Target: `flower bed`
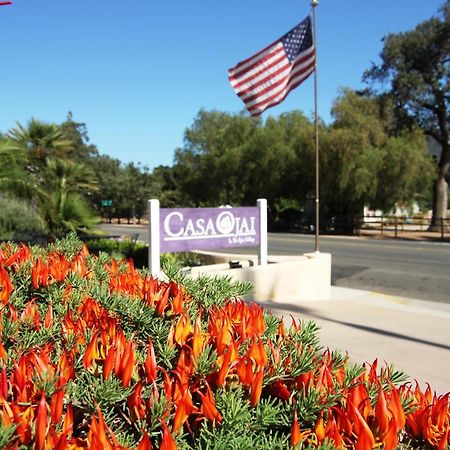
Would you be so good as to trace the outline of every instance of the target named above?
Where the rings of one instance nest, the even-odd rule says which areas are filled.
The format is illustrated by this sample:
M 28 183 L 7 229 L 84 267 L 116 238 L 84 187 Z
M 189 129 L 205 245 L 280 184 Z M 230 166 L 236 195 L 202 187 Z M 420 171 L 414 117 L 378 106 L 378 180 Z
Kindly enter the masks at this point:
M 182 284 L 155 280 L 145 272 L 136 270 L 131 262 L 117 261 L 105 255 L 90 256 L 82 243 L 71 237 L 45 248 L 5 244 L 0 247 L 0 447 L 8 449 L 29 448 L 39 449 L 151 449 L 220 449 L 349 448 L 362 449 L 427 448 L 446 449 L 449 441 L 449 394 L 437 398 L 428 386 L 425 391 L 406 382 L 404 375 L 388 367 L 379 367 L 376 361 L 370 365 L 361 366 L 350 363 L 347 356 L 319 347 L 316 324 L 295 322 L 287 330 L 281 321 L 255 304 L 248 305 L 237 297 L 245 287 L 225 280 L 200 279 Z

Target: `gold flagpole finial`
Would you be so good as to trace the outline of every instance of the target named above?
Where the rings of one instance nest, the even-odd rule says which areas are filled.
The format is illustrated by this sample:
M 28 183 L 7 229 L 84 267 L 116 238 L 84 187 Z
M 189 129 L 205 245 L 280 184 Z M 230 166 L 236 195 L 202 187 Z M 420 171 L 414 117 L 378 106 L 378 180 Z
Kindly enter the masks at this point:
M 311 2 L 311 6 L 314 7 L 318 6 L 319 2 L 318 0 L 312 0 Z

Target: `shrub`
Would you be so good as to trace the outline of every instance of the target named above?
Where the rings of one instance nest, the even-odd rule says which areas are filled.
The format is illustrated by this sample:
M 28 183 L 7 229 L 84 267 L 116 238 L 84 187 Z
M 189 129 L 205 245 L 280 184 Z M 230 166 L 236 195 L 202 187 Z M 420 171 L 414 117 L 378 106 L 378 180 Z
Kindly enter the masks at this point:
M 140 241 L 135 241 L 131 239 L 123 239 L 101 238 L 87 240 L 86 244 L 90 252 L 98 256 L 101 251 L 106 253 L 117 259 L 132 259 L 135 267 L 140 268 L 145 268 L 148 264 L 148 245 Z M 161 256 L 163 263 L 180 267 L 201 265 L 199 258 L 192 253 L 184 252 L 185 253 L 163 254 Z
M 11 240 L 34 241 L 38 240 L 46 235 L 45 224 L 35 209 L 27 202 L 7 196 L 0 195 L 0 240 Z
M 100 252 L 104 252 L 117 259 L 133 259 L 135 267 L 142 268 L 148 264 L 148 245 L 139 241 L 135 241 L 130 239 L 120 239 L 101 238 L 97 239 L 91 239 L 86 241 L 86 244 L 90 252 L 98 256 Z
M 371 449 L 377 446 L 386 449 L 445 448 L 449 438 L 449 395 L 438 397 L 404 382 L 404 376 L 390 367 L 351 364 L 346 356 L 320 347 L 315 323 L 293 321 L 291 328 L 256 304 L 247 304 L 238 298 L 249 287 L 226 279 L 186 279 L 167 268 L 173 279 L 167 282 L 151 278 L 145 270 L 137 271 L 131 262 L 118 261 L 105 255 L 91 256 L 79 240 L 69 237 L 44 248 L 4 243 L 0 248 L 0 419 L 0 448 L 70 449 L 151 449 L 235 449 L 342 448 Z

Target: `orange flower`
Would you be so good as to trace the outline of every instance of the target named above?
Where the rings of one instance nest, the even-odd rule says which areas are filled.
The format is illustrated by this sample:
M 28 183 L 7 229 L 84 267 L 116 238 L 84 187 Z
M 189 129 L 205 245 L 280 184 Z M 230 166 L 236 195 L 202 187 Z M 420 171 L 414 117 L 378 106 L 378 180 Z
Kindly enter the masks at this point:
M 33 300 L 32 300 L 30 301 L 29 301 L 22 313 L 20 319 L 24 322 L 26 322 L 33 325 L 34 328 L 37 332 L 40 328 L 40 320 L 37 306 Z
M 325 436 L 326 435 L 323 421 L 323 417 L 321 416 L 318 420 L 316 424 L 315 429 L 314 431 L 317 437 L 318 441 L 318 442 L 322 442 L 324 440 Z
M 311 384 L 312 386 L 314 379 L 314 375 L 312 370 L 310 371 L 302 374 L 298 376 L 296 380 L 297 388 L 300 389 L 308 389 Z
M 60 385 L 64 384 L 68 381 L 75 378 L 75 372 L 73 358 L 67 351 L 64 351 L 61 357 L 58 362 L 58 368 L 60 375 L 59 379 Z
M 155 354 L 153 344 L 151 339 L 149 339 L 149 342 L 147 350 L 147 354 L 146 359 L 144 364 L 147 383 L 151 383 L 156 380 L 157 374 L 157 366 Z
M 172 301 L 172 312 L 175 314 L 181 314 L 183 311 L 183 299 L 184 301 L 183 291 L 181 287 L 173 283 L 172 284 L 172 290 L 175 290 L 176 292 Z
M 289 400 L 291 394 L 284 383 L 279 379 L 276 379 L 274 383 L 271 384 L 269 388 L 270 390 L 271 395 L 275 397 L 281 398 L 282 400 L 287 401 Z
M 251 360 L 247 357 L 242 357 L 236 365 L 236 369 L 240 382 L 245 385 L 250 385 L 252 382 L 253 378 L 252 365 Z
M 44 319 L 44 327 L 47 328 L 47 329 L 52 327 L 54 322 L 53 319 L 53 309 L 51 304 L 50 303 L 46 314 L 46 315 Z
M 50 405 L 51 417 L 51 423 L 53 424 L 57 424 L 60 420 L 62 416 L 63 408 L 63 406 L 64 392 L 62 388 L 59 388 L 52 396 Z
M 159 450 L 178 450 L 176 443 L 165 422 L 161 420 L 161 424 L 163 429 L 163 435 L 161 443 Z
M 197 317 L 194 327 L 194 329 L 192 341 L 192 353 L 193 357 L 197 360 L 200 355 L 203 351 L 205 343 L 204 335 L 201 328 L 201 317 L 200 313 Z
M 357 421 L 360 426 L 357 432 L 357 440 L 355 450 L 372 450 L 375 444 L 375 439 L 372 432 L 369 427 L 367 423 L 356 407 L 353 407 L 355 415 Z
M 142 389 L 143 391 L 142 383 L 139 381 L 134 388 L 132 393 L 127 400 L 127 404 L 129 408 L 132 415 L 133 420 L 137 420 L 143 418 L 145 415 L 145 408 L 142 396 Z
M 13 412 L 14 420 L 16 428 L 15 433 L 18 437 L 20 443 L 26 445 L 32 442 L 32 434 L 30 424 L 32 423 L 33 411 L 33 407 L 30 406 L 24 410 L 24 408 L 19 406 L 18 403 L 14 403 L 10 406 Z M 43 408 L 42 407 L 41 419 L 35 421 L 35 448 L 44 448 L 37 445 L 45 445 L 46 419 L 44 416 Z M 39 412 L 39 405 L 38 406 L 38 414 Z M 45 411 L 45 417 L 46 415 L 46 409 Z M 45 397 L 44 402 L 45 404 Z
M 6 357 L 7 359 L 7 354 L 2 342 L 0 340 L 0 360 L 3 361 L 4 361 Z
M 254 374 L 252 382 L 250 386 L 250 396 L 249 400 L 251 406 L 256 406 L 260 399 L 262 390 L 263 380 L 264 371 L 265 370 L 261 369 L 255 374 Z
M 210 388 L 206 382 L 206 394 L 202 394 L 199 390 L 198 393 L 202 400 L 201 411 L 204 416 L 207 420 L 212 421 L 218 424 L 222 423 L 222 417 L 217 409 L 215 401 Z
M 100 409 L 97 404 L 96 408 L 98 415 L 98 421 L 94 415 L 92 419 L 91 424 L 88 435 L 88 441 L 90 441 L 90 448 L 97 450 L 113 450 L 111 443 L 106 434 L 106 425 L 104 421 L 103 416 Z
M 0 375 L 0 399 L 6 399 L 8 395 L 8 379 L 7 375 L 6 368 L 7 367 L 3 366 L 2 371 Z
M 332 415 L 328 417 L 327 424 L 325 428 L 325 435 L 334 441 L 335 447 L 340 449 L 345 448 L 345 445 L 343 437 L 340 431 L 340 429 L 345 433 L 345 429 L 339 428 L 338 424 Z
M 217 371 L 216 382 L 217 386 L 223 386 L 230 369 L 230 364 L 232 353 L 231 348 L 229 348 L 229 349 L 223 356 L 223 361 L 218 372 Z
M 222 355 L 226 349 L 231 343 L 233 339 L 232 334 L 230 330 L 231 327 L 228 321 L 222 325 L 219 330 L 217 336 L 216 346 L 218 355 Z
M 193 330 L 189 320 L 189 317 L 183 314 L 180 317 L 175 327 L 174 334 L 173 338 L 176 343 L 181 346 L 185 344 L 189 336 Z
M 258 338 L 257 342 L 253 341 L 252 345 L 250 348 L 248 355 L 256 364 L 257 367 L 263 368 L 267 366 L 268 359 L 267 354 L 263 345 L 260 339 Z
M 9 267 L 13 266 L 18 267 L 29 260 L 30 258 L 31 252 L 30 250 L 25 244 L 21 243 L 20 245 L 20 249 L 15 252 L 12 254 L 3 262 L 5 267 Z M 11 248 L 8 249 L 11 250 Z
M 290 442 L 292 447 L 294 447 L 300 443 L 302 439 L 302 434 L 299 426 L 297 414 L 297 410 L 295 410 L 294 413 L 294 417 L 292 425 L 291 430 Z
M 195 369 L 193 359 L 190 354 L 189 347 L 187 347 L 182 349 L 179 356 L 178 363 L 176 369 L 180 372 L 184 372 L 190 376 L 194 375 Z
M 70 266 L 70 261 L 67 260 L 64 255 L 57 253 L 51 253 L 49 256 L 48 263 L 49 273 L 53 280 L 57 282 L 63 282 L 67 276 Z
M 327 391 L 327 390 L 332 389 L 333 385 L 333 382 L 328 365 L 325 361 L 321 366 L 317 379 L 316 384 L 315 386 L 317 390 L 321 390 L 323 389 Z
M 264 309 L 259 305 L 255 303 L 251 303 L 249 308 L 250 316 L 250 323 L 252 327 L 254 332 L 259 335 L 263 334 L 266 329 L 266 325 L 263 313 Z
M 86 256 L 82 250 L 79 254 L 75 255 L 70 265 L 70 270 L 76 273 L 81 277 L 85 277 L 87 273 L 86 262 Z M 84 246 L 86 250 L 88 249 Z
M 42 258 L 39 258 L 34 264 L 32 270 L 32 277 L 31 275 L 32 283 L 32 287 L 37 290 L 40 286 L 47 287 L 49 282 L 48 278 L 49 274 L 49 270 L 47 265 L 43 263 Z
M 91 340 L 86 349 L 85 353 L 83 357 L 83 364 L 85 368 L 89 368 L 92 364 L 95 359 L 99 357 L 97 338 L 98 340 L 98 332 L 94 332 L 92 336 Z
M 377 420 L 379 430 L 381 435 L 385 434 L 389 427 L 389 414 L 384 393 L 382 388 L 380 388 L 375 409 L 375 416 Z
M 389 426 L 385 433 L 381 436 L 382 441 L 384 444 L 384 450 L 392 450 L 396 448 L 397 448 L 398 442 L 397 425 L 394 418 L 392 418 L 389 423 Z
M 186 389 L 181 399 L 176 406 L 176 412 L 174 417 L 174 421 L 172 431 L 174 432 L 181 428 L 184 423 L 187 419 L 192 413 L 194 408 L 191 395 L 188 389 Z
M 73 431 L 74 418 L 73 415 L 73 407 L 71 403 L 67 406 L 67 410 L 65 414 L 62 429 L 62 433 L 68 436 L 69 437 L 72 435 Z
M 45 445 L 46 432 L 47 428 L 47 405 L 44 392 L 41 393 L 41 398 L 38 404 L 37 411 L 36 421 L 35 442 L 35 450 L 43 450 Z
M 281 338 L 284 338 L 285 336 L 285 331 L 284 322 L 281 320 L 278 326 L 277 333 Z
M 152 450 L 152 446 L 147 432 L 145 430 L 143 433 L 143 436 L 139 442 L 136 448 L 136 450 Z
M 122 380 L 122 384 L 124 387 L 128 387 L 130 382 L 134 367 L 135 360 L 134 345 L 133 341 L 130 338 L 130 340 L 126 347 L 121 360 L 121 364 L 117 376 Z
M 158 314 L 162 316 L 167 305 L 170 291 L 169 288 L 165 288 L 167 289 L 161 295 L 161 288 L 156 294 L 156 299 L 152 299 L 157 303 L 156 307 L 156 311 Z
M 397 425 L 397 432 L 404 428 L 406 421 L 404 411 L 401 402 L 400 395 L 398 389 L 392 386 L 391 391 L 391 396 L 387 406 L 391 412 L 394 418 Z
M 8 302 L 10 295 L 14 289 L 8 274 L 6 270 L 1 266 L 0 267 L 0 302 L 5 306 Z
M 106 357 L 103 364 L 103 379 L 106 380 L 108 379 L 111 372 L 114 366 L 115 354 L 115 350 L 114 346 L 111 346 L 108 350 Z

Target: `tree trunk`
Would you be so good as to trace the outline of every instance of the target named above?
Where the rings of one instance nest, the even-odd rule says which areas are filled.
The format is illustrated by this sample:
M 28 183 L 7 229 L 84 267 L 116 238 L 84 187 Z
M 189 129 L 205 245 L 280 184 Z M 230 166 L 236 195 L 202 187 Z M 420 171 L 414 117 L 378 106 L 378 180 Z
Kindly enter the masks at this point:
M 448 185 L 446 181 L 446 175 L 449 170 L 450 164 L 450 148 L 446 140 L 446 145 L 442 145 L 442 151 L 438 167 L 438 175 L 433 187 L 433 213 L 430 227 L 430 231 L 440 231 L 442 226 L 442 220 L 447 219 L 448 197 Z M 449 223 L 444 221 L 444 226 L 447 231 L 449 228 Z
M 450 138 L 448 126 L 448 114 L 443 94 L 436 97 L 437 103 L 437 115 L 440 134 L 440 139 L 436 139 L 440 142 L 442 149 L 438 164 L 438 169 L 437 178 L 434 185 L 433 196 L 433 213 L 430 231 L 437 231 L 442 230 L 443 225 L 446 231 L 450 228 L 448 222 L 443 223 L 443 219 L 447 219 L 448 197 L 448 185 L 446 181 L 446 177 L 450 168 Z
M 439 231 L 441 228 L 441 219 L 447 219 L 448 193 L 448 185 L 444 177 L 440 177 L 434 182 L 433 193 L 433 212 L 431 225 L 430 227 L 430 231 Z

